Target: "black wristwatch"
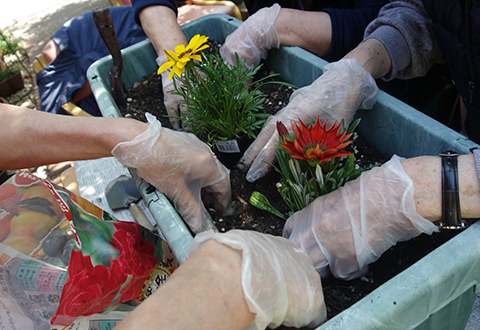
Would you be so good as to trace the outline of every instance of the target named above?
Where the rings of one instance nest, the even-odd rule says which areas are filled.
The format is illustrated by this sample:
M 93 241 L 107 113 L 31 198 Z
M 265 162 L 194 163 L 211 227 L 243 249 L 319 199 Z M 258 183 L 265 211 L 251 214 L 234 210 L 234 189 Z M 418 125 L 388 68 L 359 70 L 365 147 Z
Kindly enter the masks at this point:
M 440 154 L 442 161 L 442 220 L 440 224 L 441 229 L 457 230 L 466 228 L 467 224 L 461 217 L 461 212 L 459 196 L 458 176 L 457 159 L 458 153 L 451 151 L 447 151 Z

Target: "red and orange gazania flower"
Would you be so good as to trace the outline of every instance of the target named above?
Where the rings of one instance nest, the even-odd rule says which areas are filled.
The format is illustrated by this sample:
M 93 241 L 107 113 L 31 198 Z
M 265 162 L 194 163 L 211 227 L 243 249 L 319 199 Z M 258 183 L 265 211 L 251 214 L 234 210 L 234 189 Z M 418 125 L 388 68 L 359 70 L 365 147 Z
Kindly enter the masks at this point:
M 307 161 L 312 167 L 319 163 L 328 162 L 335 158 L 347 156 L 352 152 L 342 150 L 353 141 L 347 141 L 353 133 L 347 134 L 347 130 L 340 134 L 341 124 L 336 122 L 327 130 L 327 121 L 322 125 L 318 116 L 316 122 L 308 127 L 299 119 L 298 126 L 292 119 L 291 123 L 294 133 L 294 137 L 290 136 L 287 129 L 283 123 L 277 121 L 277 130 L 279 134 L 281 146 L 290 152 L 291 157 Z

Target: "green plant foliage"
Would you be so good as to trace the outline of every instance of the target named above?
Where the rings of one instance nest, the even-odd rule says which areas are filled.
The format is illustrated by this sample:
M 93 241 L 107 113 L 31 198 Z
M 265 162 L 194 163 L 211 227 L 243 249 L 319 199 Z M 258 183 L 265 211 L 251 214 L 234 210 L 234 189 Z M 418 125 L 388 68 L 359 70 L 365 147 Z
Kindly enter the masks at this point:
M 277 189 L 285 202 L 290 209 L 289 214 L 290 215 L 305 208 L 318 197 L 329 193 L 343 186 L 349 181 L 353 180 L 360 176 L 362 172 L 380 164 L 375 163 L 370 165 L 365 168 L 358 167 L 355 163 L 355 157 L 354 152 L 342 159 L 338 158 L 334 158 L 330 162 L 311 166 L 308 161 L 292 158 L 289 152 L 284 148 L 279 143 L 276 150 L 277 166 L 271 164 L 276 171 L 280 173 L 282 177 L 281 182 L 277 184 Z M 266 201 L 266 197 L 262 195 L 261 197 L 256 196 L 256 199 L 261 199 L 263 203 L 252 204 L 252 205 L 270 212 L 278 216 L 278 210 L 272 211 L 270 204 Z M 359 123 L 361 119 L 358 119 L 351 124 L 347 134 L 352 133 Z M 268 208 L 263 206 L 268 204 Z M 261 194 L 255 191 L 255 194 Z
M 259 130 L 270 115 L 261 112 L 266 95 L 258 89 L 265 84 L 275 83 L 295 87 L 287 83 L 272 81 L 265 82 L 265 80 L 279 74 L 274 74 L 256 81 L 252 82 L 261 65 L 255 68 L 247 68 L 244 60 L 235 66 L 230 65 L 223 61 L 217 50 L 216 54 L 202 54 L 202 63 L 197 63 L 192 61 L 187 63 L 184 73 L 178 80 L 183 84 L 177 84 L 174 79 L 175 88 L 172 93 L 180 95 L 184 98 L 181 102 L 186 108 L 186 112 L 175 118 L 184 121 L 185 125 L 192 127 L 191 132 L 196 135 L 207 134 L 207 142 L 210 146 L 217 140 L 228 140 L 244 136 L 256 138 L 255 132 Z M 255 86 L 251 91 L 248 86 Z
M 0 54 L 7 55 L 11 55 L 15 54 L 18 50 L 23 50 L 21 41 L 17 38 L 13 36 L 14 35 L 3 30 L 0 30 Z

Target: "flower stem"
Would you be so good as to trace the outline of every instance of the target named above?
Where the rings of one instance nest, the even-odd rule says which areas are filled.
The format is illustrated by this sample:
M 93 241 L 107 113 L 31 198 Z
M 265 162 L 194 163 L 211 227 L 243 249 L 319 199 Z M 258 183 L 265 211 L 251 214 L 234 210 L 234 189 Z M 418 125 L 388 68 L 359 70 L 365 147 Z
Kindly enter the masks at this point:
M 212 97 L 213 102 L 217 105 L 217 103 L 210 90 L 205 82 L 196 70 L 195 68 L 192 68 L 192 70 L 202 84 L 208 92 Z

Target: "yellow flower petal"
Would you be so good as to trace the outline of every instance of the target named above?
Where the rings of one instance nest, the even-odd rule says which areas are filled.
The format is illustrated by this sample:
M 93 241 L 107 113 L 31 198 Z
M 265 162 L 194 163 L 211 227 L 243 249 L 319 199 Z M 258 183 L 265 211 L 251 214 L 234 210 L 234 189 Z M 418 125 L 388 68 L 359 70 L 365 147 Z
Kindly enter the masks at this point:
M 168 78 L 170 79 L 168 80 L 172 80 L 173 79 L 174 71 L 173 69 L 172 69 L 169 74 Z
M 184 70 L 184 68 L 180 68 L 177 66 L 176 66 L 171 70 L 179 77 L 180 77 Z
M 165 50 L 165 53 L 169 61 L 173 61 L 174 62 L 178 61 L 178 57 L 176 53 L 168 50 Z
M 197 49 L 195 53 L 200 51 L 209 47 L 206 43 L 205 45 L 204 45 L 201 47 Z
M 159 68 L 157 72 L 157 74 L 161 74 L 162 73 L 166 70 L 174 65 L 174 62 L 168 61 L 165 63 L 160 67 Z
M 192 38 L 189 42 L 187 48 L 187 49 L 191 49 L 193 51 L 197 46 L 198 48 L 197 43 L 197 42 L 200 38 L 200 35 L 198 34 L 193 37 Z
M 186 49 L 184 45 L 182 44 L 180 44 L 176 46 L 175 49 L 175 53 L 176 51 L 177 56 L 182 53 L 185 52 Z
M 180 77 L 184 70 L 187 63 L 192 60 L 202 61 L 201 56 L 195 54 L 199 51 L 208 48 L 208 45 L 205 44 L 209 38 L 205 36 L 201 36 L 198 34 L 192 38 L 188 44 L 187 48 L 182 44 L 176 45 L 174 53 L 173 51 L 165 50 L 165 54 L 167 55 L 167 62 L 160 67 L 157 72 L 160 74 L 166 70 L 172 67 L 169 77 L 170 81 L 173 77 L 174 74 Z
M 201 55 L 191 55 L 190 58 L 194 60 L 196 60 L 200 62 L 202 61 Z

